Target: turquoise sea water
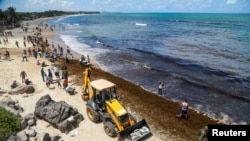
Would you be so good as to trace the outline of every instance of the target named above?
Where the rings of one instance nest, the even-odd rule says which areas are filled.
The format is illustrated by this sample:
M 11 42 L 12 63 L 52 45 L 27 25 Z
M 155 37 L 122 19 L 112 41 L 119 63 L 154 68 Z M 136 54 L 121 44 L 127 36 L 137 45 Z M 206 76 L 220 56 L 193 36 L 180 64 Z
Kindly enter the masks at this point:
M 57 25 L 56 31 L 57 37 L 61 39 L 74 50 L 85 55 L 90 55 L 103 69 L 113 73 L 143 87 L 149 91 L 157 93 L 158 82 L 162 81 L 166 84 L 163 97 L 177 102 L 187 98 L 193 108 L 211 117 L 226 121 L 230 123 L 245 124 L 250 124 L 250 87 L 250 14 L 209 14 L 175 13 L 103 13 L 96 15 L 81 15 L 64 17 L 47 21 L 48 24 L 53 24 Z M 59 25 L 66 27 L 66 31 L 62 31 Z

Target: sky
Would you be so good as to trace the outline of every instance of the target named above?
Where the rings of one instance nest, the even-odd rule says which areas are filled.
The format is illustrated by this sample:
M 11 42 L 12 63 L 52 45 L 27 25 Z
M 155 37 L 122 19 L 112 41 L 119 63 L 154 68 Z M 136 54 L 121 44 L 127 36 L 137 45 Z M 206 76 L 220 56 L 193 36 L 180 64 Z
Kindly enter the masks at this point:
M 144 12 L 173 12 L 196 13 L 250 13 L 250 0 L 0 0 L 0 9 L 5 10 L 9 7 L 15 7 L 17 12 L 41 12 L 51 10 L 74 11 L 90 11 L 111 12 L 124 12 L 128 13 L 139 12 L 139 13 Z

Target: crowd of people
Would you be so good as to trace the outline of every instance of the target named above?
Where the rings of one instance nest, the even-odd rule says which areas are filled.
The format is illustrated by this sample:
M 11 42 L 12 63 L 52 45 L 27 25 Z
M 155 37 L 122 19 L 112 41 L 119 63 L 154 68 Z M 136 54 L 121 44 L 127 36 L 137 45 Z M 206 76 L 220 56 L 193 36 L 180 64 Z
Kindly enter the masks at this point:
M 31 33 L 29 27 L 25 27 L 23 26 L 21 27 L 26 36 L 23 37 L 23 47 L 20 43 L 20 39 L 15 41 L 14 43 L 17 48 L 23 48 L 23 50 L 21 55 L 21 59 L 24 63 L 24 61 L 28 62 L 30 60 L 34 60 L 32 59 L 27 59 L 33 57 L 36 61 L 36 65 L 40 65 L 41 67 L 40 73 L 41 73 L 42 80 L 48 88 L 54 88 L 50 85 L 52 84 L 57 84 L 57 87 L 60 88 L 67 90 L 70 88 L 68 80 L 69 78 L 69 74 L 67 68 L 67 64 L 70 64 L 75 62 L 73 61 L 77 59 L 76 57 L 75 59 L 68 45 L 64 49 L 58 42 L 57 47 L 56 47 L 53 41 L 52 41 L 51 45 L 48 41 L 46 37 L 45 40 L 42 36 L 42 31 L 49 27 L 50 31 L 53 32 L 56 27 L 55 25 L 50 26 L 47 24 L 39 24 L 37 27 L 33 28 L 32 27 L 33 31 Z M 50 67 L 46 67 L 49 65 L 46 65 L 44 60 L 48 60 L 49 61 L 53 64 L 57 62 L 60 59 L 65 61 L 61 67 L 54 65 Z M 13 36 L 11 31 L 7 33 L 6 31 L 6 33 L 3 39 L 2 38 L 4 45 L 10 44 L 8 43 L 10 36 Z M 89 56 L 87 56 L 88 60 L 85 60 L 85 58 L 83 54 L 80 59 L 80 63 L 83 68 L 85 64 L 90 63 Z M 23 84 L 27 78 L 27 74 L 23 69 L 20 74 L 21 79 Z M 6 51 L 4 55 L 4 58 L 10 60 L 10 53 L 7 48 Z M 11 85 L 12 89 L 13 88 L 17 86 L 17 82 L 15 79 Z M 0 44 L 2 44 L 1 39 L 0 40 Z M 43 60 L 41 64 L 40 60 Z M 65 28 L 61 29 L 65 30 Z M 0 52 L 0 56 L 1 58 L 1 54 Z M 29 35 L 27 34 L 32 33 Z

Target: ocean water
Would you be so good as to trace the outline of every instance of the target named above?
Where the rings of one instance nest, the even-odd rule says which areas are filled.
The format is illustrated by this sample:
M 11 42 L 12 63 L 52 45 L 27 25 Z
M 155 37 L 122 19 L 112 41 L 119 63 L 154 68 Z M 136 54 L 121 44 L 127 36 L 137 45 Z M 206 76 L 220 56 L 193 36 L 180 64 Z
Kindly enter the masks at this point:
M 77 15 L 58 18 L 48 21 L 45 23 L 57 25 L 55 31 L 57 34 L 56 38 L 63 40 L 71 49 L 84 55 L 88 55 L 105 70 L 139 85 L 147 90 L 157 94 L 159 80 L 165 83 L 164 91 L 162 96 L 167 99 L 174 101 L 179 102 L 186 98 L 192 108 L 210 117 L 232 124 L 250 124 L 250 19 L 250 14 L 203 14 L 181 13 L 103 13 L 95 15 Z M 61 29 L 62 26 L 66 28 L 65 31 Z

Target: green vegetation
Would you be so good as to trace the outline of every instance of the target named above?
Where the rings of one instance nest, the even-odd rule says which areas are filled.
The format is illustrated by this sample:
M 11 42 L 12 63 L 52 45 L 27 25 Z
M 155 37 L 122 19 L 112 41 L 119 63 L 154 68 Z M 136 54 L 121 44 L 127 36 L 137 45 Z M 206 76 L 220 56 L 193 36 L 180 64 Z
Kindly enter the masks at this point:
M 20 27 L 20 22 L 23 20 L 33 20 L 39 18 L 46 17 L 61 16 L 65 15 L 82 14 L 98 14 L 101 12 L 95 11 L 90 12 L 82 11 L 73 12 L 67 11 L 63 11 L 51 10 L 43 12 L 16 12 L 16 8 L 12 7 L 9 7 L 4 11 L 3 12 L 1 8 L 0 11 L 0 31 L 1 33 L 1 28 L 5 27 L 6 28 L 11 28 Z
M 19 25 L 20 21 L 19 15 L 16 13 L 16 9 L 13 7 L 9 7 L 7 10 L 3 11 L 0 8 L 0 26 L 5 26 L 7 25 L 11 27 L 17 27 Z
M 0 107 L 0 141 L 3 141 L 10 136 L 16 133 L 21 127 L 21 118 L 19 118 L 15 116 L 11 113 L 5 110 L 4 108 Z

